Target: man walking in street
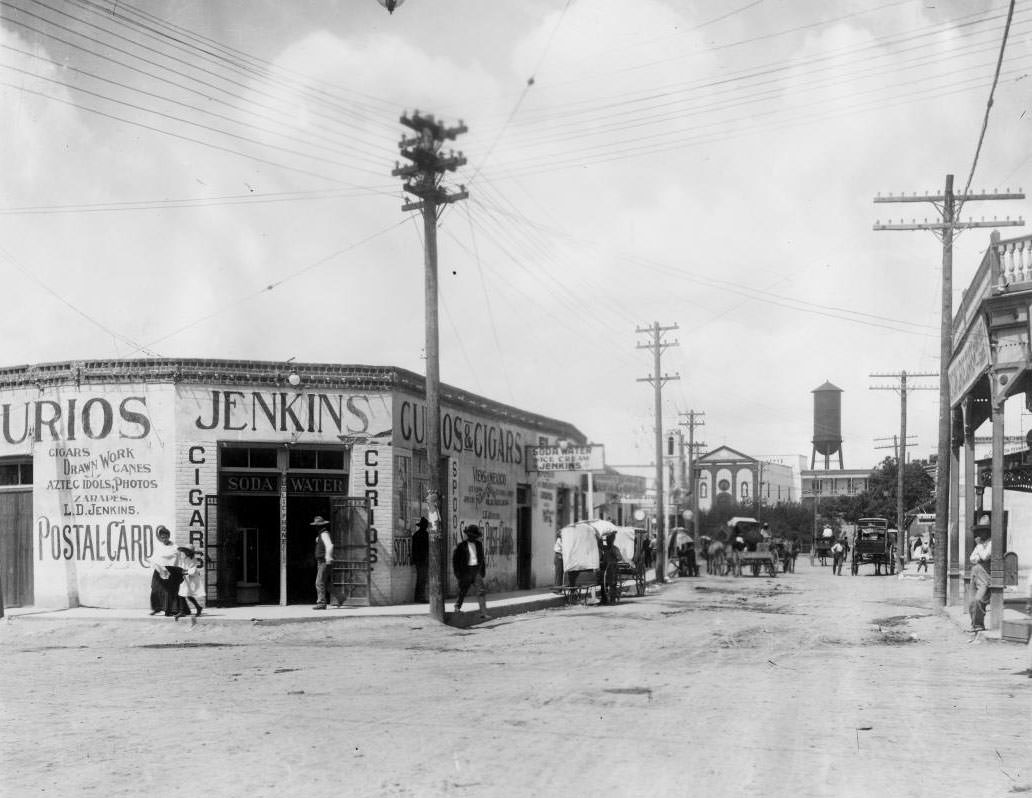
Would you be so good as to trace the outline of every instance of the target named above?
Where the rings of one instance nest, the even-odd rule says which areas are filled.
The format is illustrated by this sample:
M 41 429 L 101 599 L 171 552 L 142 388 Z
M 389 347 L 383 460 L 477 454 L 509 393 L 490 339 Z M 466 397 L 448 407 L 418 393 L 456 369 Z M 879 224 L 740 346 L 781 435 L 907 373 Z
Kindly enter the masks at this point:
M 841 571 L 844 558 L 844 547 L 841 541 L 836 541 L 831 548 L 831 552 L 833 556 L 833 575 L 841 575 Z
M 454 550 L 452 559 L 453 571 L 458 581 L 459 591 L 454 609 L 456 613 L 461 612 L 464 598 L 471 587 L 475 587 L 480 609 L 479 618 L 486 621 L 492 617 L 487 614 L 486 599 L 486 590 L 483 580 L 486 573 L 486 565 L 484 551 L 481 541 L 482 534 L 478 526 L 470 525 L 463 531 L 467 539 L 459 543 Z
M 327 596 L 335 598 L 337 608 L 342 606 L 342 601 L 339 595 L 334 596 L 332 581 L 333 543 L 328 530 L 329 522 L 320 516 L 316 516 L 310 526 L 315 528 L 317 533 L 315 539 L 315 556 L 317 571 L 315 584 L 317 595 L 317 601 L 312 610 L 327 610 Z

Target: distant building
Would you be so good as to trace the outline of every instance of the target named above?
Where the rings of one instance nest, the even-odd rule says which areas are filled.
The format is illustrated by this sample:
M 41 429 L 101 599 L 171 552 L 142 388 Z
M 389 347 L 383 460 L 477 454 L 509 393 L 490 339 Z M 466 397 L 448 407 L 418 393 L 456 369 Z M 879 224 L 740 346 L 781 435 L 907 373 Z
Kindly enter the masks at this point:
M 798 500 L 798 496 L 794 493 L 795 477 L 792 466 L 781 462 L 774 462 L 749 456 L 728 446 L 722 446 L 701 456 L 695 464 L 697 478 L 698 504 L 700 511 L 706 511 L 721 505 L 756 503 L 757 499 L 766 507 Z
M 801 501 L 812 501 L 815 497 L 826 498 L 857 495 L 867 490 L 871 471 L 867 469 L 822 469 L 820 470 L 804 470 L 801 475 L 802 490 Z

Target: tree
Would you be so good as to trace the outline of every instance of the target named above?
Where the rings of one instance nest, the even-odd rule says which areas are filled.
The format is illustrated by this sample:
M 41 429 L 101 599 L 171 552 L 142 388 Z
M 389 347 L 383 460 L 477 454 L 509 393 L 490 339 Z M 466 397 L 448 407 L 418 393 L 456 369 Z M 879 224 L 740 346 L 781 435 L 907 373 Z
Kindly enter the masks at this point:
M 870 473 L 867 490 L 859 496 L 863 517 L 883 517 L 896 520 L 898 475 L 895 458 L 888 457 Z M 903 505 L 904 511 L 923 505 L 934 499 L 935 481 L 926 471 L 923 462 L 911 462 L 904 465 L 903 480 Z

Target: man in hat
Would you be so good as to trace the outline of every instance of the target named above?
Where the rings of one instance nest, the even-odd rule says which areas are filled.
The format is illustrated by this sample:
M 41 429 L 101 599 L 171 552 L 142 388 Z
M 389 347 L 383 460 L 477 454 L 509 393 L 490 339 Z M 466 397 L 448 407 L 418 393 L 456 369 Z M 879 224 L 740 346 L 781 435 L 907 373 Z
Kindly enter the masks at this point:
M 972 598 L 968 608 L 971 621 L 971 630 L 976 632 L 985 630 L 984 620 L 988 602 L 990 579 L 988 570 L 991 556 L 991 541 L 988 527 L 982 526 L 976 526 L 973 531 L 976 544 L 969 559 L 972 564 L 970 575 L 971 583 Z
M 485 620 L 490 619 L 486 605 L 486 590 L 483 580 L 486 573 L 486 564 L 483 546 L 481 542 L 482 533 L 478 525 L 471 525 L 465 528 L 464 533 L 467 539 L 459 543 L 454 550 L 452 559 L 453 571 L 458 581 L 459 591 L 454 609 L 456 613 L 461 612 L 463 601 L 470 588 L 475 585 L 480 609 L 479 618 Z
M 411 559 L 416 571 L 416 577 L 414 593 L 414 603 L 427 603 L 427 588 L 429 540 L 428 534 L 429 522 L 426 517 L 421 517 L 417 523 L 416 528 L 411 537 Z
M 316 582 L 317 601 L 312 610 L 327 610 L 327 596 L 334 597 L 337 608 L 343 605 L 339 595 L 334 596 L 332 581 L 333 543 L 328 530 L 329 522 L 320 516 L 316 516 L 310 526 L 316 529 L 315 546 L 315 556 L 317 568 Z

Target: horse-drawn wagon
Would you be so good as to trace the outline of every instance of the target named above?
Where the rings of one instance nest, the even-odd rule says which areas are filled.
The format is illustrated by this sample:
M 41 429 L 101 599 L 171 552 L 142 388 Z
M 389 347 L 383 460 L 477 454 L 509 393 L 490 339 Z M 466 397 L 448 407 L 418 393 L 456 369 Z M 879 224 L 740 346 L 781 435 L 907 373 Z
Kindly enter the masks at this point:
M 861 564 L 870 563 L 875 565 L 875 575 L 881 575 L 883 565 L 887 575 L 895 574 L 898 545 L 898 531 L 890 528 L 888 520 L 884 518 L 862 518 L 858 521 L 852 549 L 851 573 L 857 576 Z
M 568 525 L 560 531 L 564 573 L 562 585 L 558 588 L 569 602 L 586 602 L 597 589 L 603 603 L 617 603 L 623 595 L 624 582 L 633 580 L 637 597 L 645 594 L 647 568 L 649 564 L 649 539 L 646 530 L 629 527 L 619 527 L 607 521 L 597 520 Z
M 769 537 L 764 537 L 759 520 L 743 517 L 732 517 L 727 523 L 731 535 L 732 547 L 736 539 L 740 538 L 744 544 L 744 550 L 738 551 L 733 557 L 737 556 L 738 576 L 742 570 L 748 568 L 754 577 L 765 571 L 771 577 L 776 577 L 777 555 L 771 544 Z

